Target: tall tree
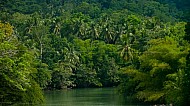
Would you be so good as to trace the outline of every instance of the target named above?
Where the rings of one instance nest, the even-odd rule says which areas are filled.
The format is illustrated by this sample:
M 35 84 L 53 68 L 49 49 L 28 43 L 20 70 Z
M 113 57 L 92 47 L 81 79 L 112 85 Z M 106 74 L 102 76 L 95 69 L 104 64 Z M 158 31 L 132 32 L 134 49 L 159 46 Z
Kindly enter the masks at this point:
M 29 103 L 33 104 L 34 103 L 39 103 L 43 102 L 43 97 L 41 89 L 34 79 L 33 80 L 32 74 L 36 72 L 36 70 L 33 64 L 33 60 L 35 60 L 33 53 L 29 51 L 26 47 L 19 42 L 17 38 L 14 34 L 13 27 L 8 23 L 2 23 L 0 22 L 0 72 L 0 101 L 8 105 L 10 104 Z

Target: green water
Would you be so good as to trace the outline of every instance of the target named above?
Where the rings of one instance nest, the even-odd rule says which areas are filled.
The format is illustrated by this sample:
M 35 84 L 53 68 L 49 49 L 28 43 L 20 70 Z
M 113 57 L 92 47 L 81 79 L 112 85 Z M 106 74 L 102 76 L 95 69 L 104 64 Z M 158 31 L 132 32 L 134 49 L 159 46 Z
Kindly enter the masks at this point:
M 44 105 L 49 106 L 133 106 L 128 103 L 126 103 L 122 97 L 123 96 L 118 95 L 117 90 L 114 88 L 90 88 L 86 89 L 73 89 L 57 91 L 47 91 L 45 92 L 46 104 Z

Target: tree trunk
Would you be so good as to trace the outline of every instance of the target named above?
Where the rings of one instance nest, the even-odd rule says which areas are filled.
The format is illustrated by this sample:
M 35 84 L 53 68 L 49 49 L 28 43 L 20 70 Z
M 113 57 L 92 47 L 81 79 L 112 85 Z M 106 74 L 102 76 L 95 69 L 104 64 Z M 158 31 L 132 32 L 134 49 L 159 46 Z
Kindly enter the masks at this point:
M 42 61 L 43 57 L 43 46 L 41 42 L 40 43 L 40 58 Z

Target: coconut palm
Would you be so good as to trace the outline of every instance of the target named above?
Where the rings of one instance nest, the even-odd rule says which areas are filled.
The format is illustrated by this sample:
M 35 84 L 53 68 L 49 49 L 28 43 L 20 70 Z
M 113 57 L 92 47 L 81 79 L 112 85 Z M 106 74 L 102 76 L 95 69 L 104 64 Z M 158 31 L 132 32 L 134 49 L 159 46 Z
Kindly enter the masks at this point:
M 124 60 L 129 61 L 133 61 L 133 54 L 136 50 L 131 47 L 135 40 L 135 38 L 132 33 L 128 33 L 130 34 L 123 34 L 121 37 L 121 39 L 123 43 L 122 48 L 119 50 L 121 50 L 120 55 Z
M 61 19 L 57 18 L 53 20 L 53 27 L 52 25 L 53 28 L 52 29 L 54 34 L 56 35 L 60 35 L 61 33 L 60 34 L 61 28 Z

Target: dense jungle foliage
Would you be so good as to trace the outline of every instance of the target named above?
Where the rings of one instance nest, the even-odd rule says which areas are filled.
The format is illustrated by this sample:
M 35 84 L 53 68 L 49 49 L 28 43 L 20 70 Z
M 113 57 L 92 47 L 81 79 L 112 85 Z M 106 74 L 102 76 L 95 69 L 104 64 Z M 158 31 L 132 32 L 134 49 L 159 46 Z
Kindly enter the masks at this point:
M 190 22 L 190 2 L 187 0 L 1 0 L 0 3 L 0 104 L 5 105 L 35 105 L 44 102 L 42 90 L 73 88 L 96 87 L 108 87 L 119 86 L 119 91 L 129 100 L 149 103 L 168 104 L 173 104 L 179 106 L 188 106 L 190 99 Z

